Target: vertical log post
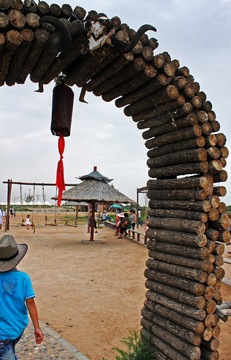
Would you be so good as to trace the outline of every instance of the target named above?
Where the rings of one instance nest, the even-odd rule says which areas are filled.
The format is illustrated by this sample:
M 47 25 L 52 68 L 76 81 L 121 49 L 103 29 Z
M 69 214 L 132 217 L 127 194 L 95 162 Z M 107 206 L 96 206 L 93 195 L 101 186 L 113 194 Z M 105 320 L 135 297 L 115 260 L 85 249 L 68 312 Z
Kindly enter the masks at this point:
M 9 230 L 9 226 L 10 212 L 10 204 L 11 198 L 12 184 L 12 180 L 8 179 L 7 186 L 7 212 L 5 224 L 5 231 Z

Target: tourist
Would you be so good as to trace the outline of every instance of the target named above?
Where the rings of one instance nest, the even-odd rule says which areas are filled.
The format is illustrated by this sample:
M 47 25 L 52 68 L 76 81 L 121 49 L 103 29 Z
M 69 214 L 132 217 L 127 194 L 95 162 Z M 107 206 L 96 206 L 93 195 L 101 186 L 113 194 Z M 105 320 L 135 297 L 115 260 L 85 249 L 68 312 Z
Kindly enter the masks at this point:
M 0 359 L 8 359 L 13 360 L 17 359 L 15 355 L 15 345 L 17 344 L 29 322 L 28 315 L 28 309 L 34 328 L 35 341 L 39 345 L 43 340 L 43 334 L 40 328 L 36 304 L 34 300 L 35 295 L 32 286 L 31 281 L 27 273 L 16 270 L 16 267 L 26 254 L 28 248 L 26 244 L 17 244 L 14 238 L 10 235 L 4 235 L 0 240 L 0 293 L 1 305 L 0 328 Z
M 135 212 L 132 208 L 130 211 L 130 217 L 131 227 L 134 231 L 136 221 L 136 217 Z
M 105 209 L 102 214 L 102 221 L 106 221 L 107 220 L 111 221 L 111 218 L 106 211 Z
M 126 236 L 126 232 L 129 228 L 130 230 L 131 224 L 130 220 L 128 214 L 129 213 L 125 213 L 120 225 L 120 234 L 118 238 L 122 239 L 120 238 L 122 238 L 122 234 L 125 233 Z
M 122 214 L 121 211 L 118 209 L 116 209 L 116 217 L 115 228 L 115 232 L 114 236 L 118 236 L 118 235 L 120 231 L 120 227 L 122 220 L 122 219 L 124 216 L 123 212 Z
M 141 227 L 142 227 L 143 224 L 141 218 L 141 213 L 139 209 L 138 211 L 138 222 Z
M 29 229 L 30 224 L 31 226 L 30 215 L 31 214 L 28 214 L 26 218 L 25 225 L 27 228 L 28 231 Z

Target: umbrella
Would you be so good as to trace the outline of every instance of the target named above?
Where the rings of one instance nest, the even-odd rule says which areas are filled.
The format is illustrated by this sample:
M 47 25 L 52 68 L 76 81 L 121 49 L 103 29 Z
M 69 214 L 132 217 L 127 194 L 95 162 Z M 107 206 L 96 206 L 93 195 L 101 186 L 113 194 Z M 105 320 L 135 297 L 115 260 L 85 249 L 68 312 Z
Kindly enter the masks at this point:
M 114 204 L 110 206 L 110 208 L 117 209 L 122 209 L 124 208 L 120 205 L 118 204 Z

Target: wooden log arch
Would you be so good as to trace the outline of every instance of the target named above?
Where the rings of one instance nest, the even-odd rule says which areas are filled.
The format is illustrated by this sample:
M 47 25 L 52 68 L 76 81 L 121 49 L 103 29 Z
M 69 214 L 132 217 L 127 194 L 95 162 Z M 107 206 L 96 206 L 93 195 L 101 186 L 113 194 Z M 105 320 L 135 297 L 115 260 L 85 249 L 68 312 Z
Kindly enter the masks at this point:
M 71 86 L 76 85 L 82 88 L 80 101 L 84 101 L 85 92 L 91 92 L 107 101 L 115 100 L 116 107 L 124 107 L 124 113 L 136 122 L 138 129 L 142 130 L 148 152 L 149 180 L 147 184 L 149 203 L 149 228 L 147 232 L 149 257 L 145 271 L 147 292 L 141 319 L 141 335 L 146 337 L 151 330 L 151 345 L 156 359 L 181 359 L 218 359 L 218 317 L 215 306 L 222 303 L 220 288 L 221 280 L 224 275 L 222 255 L 224 251 L 222 244 L 230 241 L 230 233 L 226 231 L 228 220 L 225 214 L 226 206 L 220 199 L 226 192 L 225 187 L 218 184 L 227 180 L 227 174 L 224 169 L 228 152 L 225 135 L 219 132 L 220 127 L 210 102 L 186 66 L 180 66 L 179 61 L 171 58 L 167 52 L 157 54 L 158 41 L 145 35 L 145 30 L 155 28 L 144 26 L 137 33 L 126 24 L 122 24 L 118 17 L 107 19 L 104 14 L 86 10 L 78 6 L 73 9 L 68 5 L 59 6 L 55 4 L 50 6 L 45 2 L 0 0 L 0 86 L 5 85 L 23 84 L 28 75 L 33 82 L 39 82 L 39 91 L 60 74 L 65 75 L 65 83 Z

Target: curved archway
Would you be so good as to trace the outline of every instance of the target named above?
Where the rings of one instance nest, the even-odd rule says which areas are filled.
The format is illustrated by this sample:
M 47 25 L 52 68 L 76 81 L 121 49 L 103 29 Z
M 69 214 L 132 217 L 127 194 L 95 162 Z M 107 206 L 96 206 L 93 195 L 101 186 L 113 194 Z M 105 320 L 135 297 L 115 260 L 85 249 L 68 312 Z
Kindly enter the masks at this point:
M 125 107 L 124 111 L 127 116 L 131 116 L 143 133 L 149 157 L 148 163 L 150 180 L 148 182 L 150 203 L 149 258 L 145 272 L 147 279 L 146 285 L 149 290 L 142 314 L 142 335 L 151 325 L 152 333 L 152 345 L 157 358 L 165 357 L 174 358 L 178 356 L 196 359 L 211 346 L 212 336 L 211 327 L 216 328 L 218 318 L 215 313 L 216 304 L 222 300 L 211 295 L 223 274 L 220 265 L 221 261 L 216 240 L 229 241 L 228 234 L 225 230 L 227 219 L 224 214 L 225 206 L 218 199 L 226 190 L 216 184 L 226 180 L 227 174 L 223 169 L 228 152 L 225 146 L 225 137 L 218 133 L 219 126 L 211 104 L 186 67 L 180 67 L 179 62 L 171 59 L 168 53 L 153 55 L 153 51 L 157 46 L 157 42 L 143 35 L 136 45 L 128 52 L 126 46 L 136 34 L 125 24 L 121 25 L 120 19 L 114 17 L 108 24 L 100 20 L 97 13 L 92 11 L 87 14 L 84 9 L 77 7 L 71 10 L 70 6 L 56 7 L 47 7 L 44 1 L 38 4 L 30 3 L 30 9 L 20 6 L 20 1 L 12 8 L 6 6 L 5 13 L 8 22 L 2 34 L 0 82 L 12 86 L 14 82 L 23 83 L 29 73 L 32 81 L 47 84 L 62 72 L 66 75 L 65 83 L 71 86 L 75 85 L 84 88 L 80 100 L 84 100 L 84 91 L 90 91 L 108 101 L 116 100 L 116 107 Z M 47 19 L 42 29 L 39 19 L 48 15 L 60 19 L 72 37 L 72 43 L 68 49 L 64 47 L 68 37 L 63 38 L 63 28 Z M 18 23 L 11 20 L 12 9 L 17 16 Z M 94 46 L 89 49 L 89 36 Z M 125 46 L 127 52 L 123 54 L 119 53 Z M 209 296 L 205 284 L 210 287 Z

